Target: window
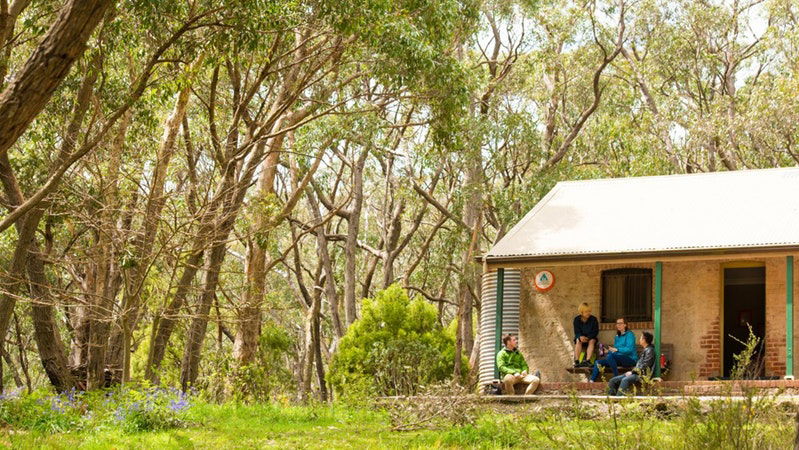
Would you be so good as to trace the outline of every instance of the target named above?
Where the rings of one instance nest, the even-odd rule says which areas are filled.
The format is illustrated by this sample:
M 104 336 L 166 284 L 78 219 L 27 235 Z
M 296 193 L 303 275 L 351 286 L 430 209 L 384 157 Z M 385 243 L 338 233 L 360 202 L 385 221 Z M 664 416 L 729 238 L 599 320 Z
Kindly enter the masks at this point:
M 652 269 L 645 269 L 625 268 L 602 271 L 602 293 L 601 322 L 605 323 L 614 322 L 619 317 L 624 317 L 627 322 L 647 322 L 652 320 Z

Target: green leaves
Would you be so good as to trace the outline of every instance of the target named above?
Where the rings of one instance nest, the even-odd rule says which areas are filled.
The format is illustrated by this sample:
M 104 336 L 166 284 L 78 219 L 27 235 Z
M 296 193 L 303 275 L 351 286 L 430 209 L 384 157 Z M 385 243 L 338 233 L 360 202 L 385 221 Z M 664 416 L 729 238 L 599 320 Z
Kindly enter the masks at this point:
M 459 148 L 458 125 L 468 101 L 468 72 L 453 55 L 464 39 L 474 31 L 476 25 L 477 2 L 446 0 L 437 2 L 372 0 L 345 2 L 326 0 L 318 3 L 321 15 L 338 32 L 357 39 L 353 44 L 357 46 L 369 62 L 369 74 L 392 88 L 403 88 L 422 95 L 426 100 L 433 118 L 434 135 L 440 146 L 455 150 Z
M 420 298 L 411 300 L 399 285 L 395 284 L 377 293 L 374 299 L 364 299 L 361 318 L 352 325 L 342 339 L 330 367 L 329 380 L 334 388 L 345 394 L 355 386 L 368 386 L 369 393 L 375 395 L 410 395 L 427 382 L 445 380 L 452 373 L 453 359 L 453 339 L 437 322 L 436 308 Z

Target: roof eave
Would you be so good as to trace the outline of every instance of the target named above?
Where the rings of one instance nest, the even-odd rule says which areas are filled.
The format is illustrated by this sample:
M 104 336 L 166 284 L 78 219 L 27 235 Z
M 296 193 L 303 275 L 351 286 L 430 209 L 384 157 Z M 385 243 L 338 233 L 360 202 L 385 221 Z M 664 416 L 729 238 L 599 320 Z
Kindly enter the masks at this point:
M 738 254 L 761 253 L 784 251 L 799 251 L 799 245 L 793 244 L 792 245 L 747 247 L 733 247 L 698 249 L 684 249 L 626 252 L 613 252 L 597 253 L 550 255 L 521 255 L 499 256 L 482 255 L 475 258 L 477 262 L 491 264 L 510 262 L 514 263 L 525 262 L 543 263 L 572 262 L 599 260 L 619 260 L 649 258 L 656 259 L 660 257 L 687 256 L 722 256 Z

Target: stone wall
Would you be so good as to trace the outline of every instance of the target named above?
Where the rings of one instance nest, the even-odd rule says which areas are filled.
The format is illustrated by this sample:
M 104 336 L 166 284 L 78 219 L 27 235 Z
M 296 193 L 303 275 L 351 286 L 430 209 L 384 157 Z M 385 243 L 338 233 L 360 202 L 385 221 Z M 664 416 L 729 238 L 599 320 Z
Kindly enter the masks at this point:
M 520 316 L 520 347 L 531 367 L 541 369 L 547 381 L 582 381 L 584 377 L 570 374 L 564 370 L 571 366 L 573 357 L 573 340 L 572 321 L 581 302 L 588 302 L 597 318 L 600 314 L 601 286 L 601 272 L 608 269 L 625 267 L 654 268 L 654 263 L 630 264 L 566 266 L 523 266 Z M 722 278 L 724 265 L 740 261 L 735 259 L 663 262 L 662 342 L 671 344 L 675 347 L 669 380 L 704 379 L 721 374 L 721 346 Z M 766 375 L 783 376 L 785 372 L 785 257 L 770 258 L 747 258 L 746 262 L 760 262 L 766 265 Z M 532 280 L 535 273 L 544 269 L 552 271 L 556 278 L 555 286 L 545 294 L 533 290 Z M 615 330 L 609 323 L 600 333 L 600 341 L 611 344 Z M 637 335 L 644 330 L 652 331 L 652 323 L 642 323 L 632 327 Z M 799 325 L 799 309 L 795 306 L 795 324 Z M 797 262 L 794 281 L 799 280 L 799 262 Z M 799 336 L 795 336 L 794 348 L 799 350 Z M 794 374 L 799 366 L 799 361 L 795 361 Z

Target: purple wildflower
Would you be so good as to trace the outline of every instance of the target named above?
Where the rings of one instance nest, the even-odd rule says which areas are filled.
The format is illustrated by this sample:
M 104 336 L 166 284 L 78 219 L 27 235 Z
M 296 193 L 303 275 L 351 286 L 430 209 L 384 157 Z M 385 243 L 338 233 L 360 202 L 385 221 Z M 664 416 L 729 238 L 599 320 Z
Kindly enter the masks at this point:
M 125 410 L 121 407 L 117 407 L 114 413 L 115 420 L 118 422 L 122 422 L 125 418 L 126 414 L 125 415 Z
M 190 405 L 188 401 L 183 398 L 176 400 L 171 400 L 168 407 L 171 411 L 177 413 L 188 409 Z
M 24 389 L 20 388 L 16 388 L 9 391 L 5 391 L 1 394 L 0 395 L 0 401 L 9 400 L 15 399 L 20 397 Z
M 51 410 L 59 413 L 63 413 L 64 409 L 61 407 L 61 403 L 59 399 L 54 397 L 51 401 Z

